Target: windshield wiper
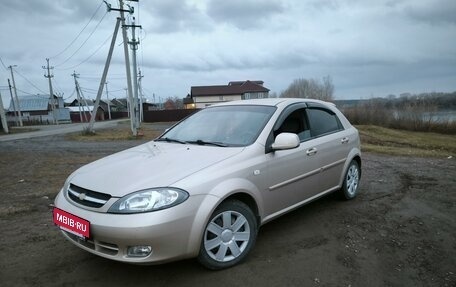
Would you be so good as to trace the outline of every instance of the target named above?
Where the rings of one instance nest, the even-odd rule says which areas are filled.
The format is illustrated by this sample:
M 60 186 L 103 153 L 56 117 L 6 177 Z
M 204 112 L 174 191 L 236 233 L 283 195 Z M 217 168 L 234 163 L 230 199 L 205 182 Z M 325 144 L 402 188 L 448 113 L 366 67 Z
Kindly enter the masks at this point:
M 187 143 L 202 145 L 210 145 L 222 147 L 226 147 L 229 145 L 220 142 L 216 142 L 206 141 L 199 139 L 198 140 L 192 141 L 188 141 Z
M 181 140 L 165 137 L 157 139 L 154 141 L 160 141 L 173 142 L 182 144 L 186 144 L 187 142 Z

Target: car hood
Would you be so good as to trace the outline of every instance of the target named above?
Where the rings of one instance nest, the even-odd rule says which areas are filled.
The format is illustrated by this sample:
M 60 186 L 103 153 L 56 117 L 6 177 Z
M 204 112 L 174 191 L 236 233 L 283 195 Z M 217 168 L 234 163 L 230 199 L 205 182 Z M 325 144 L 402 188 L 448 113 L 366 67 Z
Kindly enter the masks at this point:
M 235 155 L 243 150 L 243 148 L 188 145 L 174 143 L 154 142 L 151 142 L 123 151 L 101 159 L 82 167 L 73 173 L 69 178 L 69 182 L 80 187 L 94 191 L 110 194 L 115 197 L 121 197 L 133 192 L 154 187 L 163 187 L 170 186 L 174 183 L 192 174 Z

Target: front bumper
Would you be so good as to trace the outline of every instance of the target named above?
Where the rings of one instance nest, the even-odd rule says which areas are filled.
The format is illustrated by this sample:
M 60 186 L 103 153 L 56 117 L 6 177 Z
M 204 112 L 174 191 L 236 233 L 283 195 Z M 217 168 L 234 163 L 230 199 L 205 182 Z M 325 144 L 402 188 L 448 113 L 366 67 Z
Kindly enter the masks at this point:
M 198 255 L 202 231 L 210 214 L 201 211 L 207 208 L 199 209 L 205 200 L 204 206 L 208 206 L 205 199 L 216 200 L 206 196 L 191 196 L 184 202 L 174 207 L 159 211 L 136 214 L 113 214 L 91 211 L 72 204 L 61 192 L 55 199 L 55 206 L 90 222 L 90 239 L 84 240 L 65 231 L 61 231 L 67 239 L 82 249 L 100 256 L 118 261 L 141 264 L 161 263 L 174 260 L 192 257 Z M 152 252 L 148 256 L 139 258 L 128 256 L 127 249 L 131 246 L 151 246 Z

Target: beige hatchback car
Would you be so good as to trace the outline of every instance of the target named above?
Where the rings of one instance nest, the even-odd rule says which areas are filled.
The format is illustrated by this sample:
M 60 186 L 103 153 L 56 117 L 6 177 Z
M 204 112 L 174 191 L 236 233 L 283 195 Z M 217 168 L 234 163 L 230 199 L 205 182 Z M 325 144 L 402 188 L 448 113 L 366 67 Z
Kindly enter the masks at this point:
M 361 172 L 360 142 L 358 132 L 333 104 L 316 100 L 279 98 L 230 102 L 208 107 L 179 122 L 155 140 L 101 159 L 82 167 L 69 176 L 55 200 L 53 219 L 65 238 L 84 250 L 109 259 L 140 264 L 162 263 L 185 258 L 197 257 L 203 265 L 211 269 L 220 269 L 232 266 L 243 260 L 254 246 L 259 227 L 277 217 L 331 192 L 337 191 L 347 199 L 353 199 L 357 194 Z

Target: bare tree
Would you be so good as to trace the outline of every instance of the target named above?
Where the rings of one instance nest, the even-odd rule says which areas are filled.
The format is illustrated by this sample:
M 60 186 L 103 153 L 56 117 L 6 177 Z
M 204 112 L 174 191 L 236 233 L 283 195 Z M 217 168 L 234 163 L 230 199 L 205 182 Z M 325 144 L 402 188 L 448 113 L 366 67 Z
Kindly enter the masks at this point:
M 303 98 L 309 98 L 318 99 L 326 101 L 332 101 L 334 96 L 334 86 L 332 82 L 332 78 L 329 76 L 325 76 L 327 77 L 323 77 L 323 81 L 318 80 L 314 79 L 306 79 L 302 78 L 296 79 L 290 84 L 286 90 L 281 93 L 280 97 Z
M 331 101 L 333 100 L 334 90 L 334 85 L 333 85 L 331 76 L 327 75 L 328 76 L 323 77 L 323 95 L 322 100 L 327 101 Z
M 276 92 L 272 92 L 270 93 L 269 94 L 269 98 L 278 98 L 279 97 L 277 93 Z
M 177 97 L 170 97 L 168 98 L 167 98 L 164 104 L 164 108 L 168 110 L 173 109 L 183 109 L 183 103 L 182 99 L 181 99 Z

